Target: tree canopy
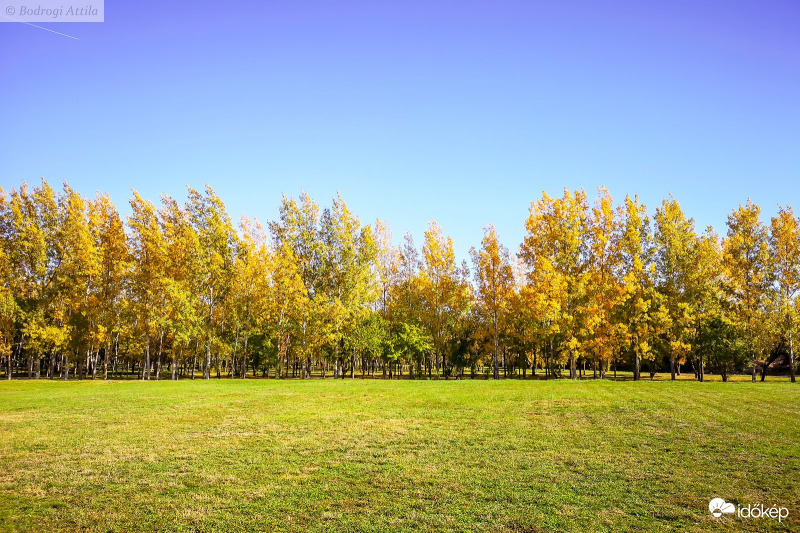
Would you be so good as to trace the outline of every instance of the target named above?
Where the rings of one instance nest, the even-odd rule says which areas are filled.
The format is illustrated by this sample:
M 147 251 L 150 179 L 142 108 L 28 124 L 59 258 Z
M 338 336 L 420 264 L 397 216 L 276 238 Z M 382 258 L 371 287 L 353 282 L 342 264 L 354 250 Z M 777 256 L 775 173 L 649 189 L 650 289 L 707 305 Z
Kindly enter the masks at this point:
M 588 367 L 595 377 L 626 368 L 639 380 L 643 368 L 652 374 L 669 369 L 672 378 L 688 366 L 700 381 L 707 372 L 764 374 L 778 362 L 795 377 L 794 342 L 800 320 L 800 220 L 787 205 L 770 220 L 762 222 L 760 208 L 750 201 L 731 212 L 723 238 L 710 227 L 699 233 L 673 197 L 664 200 L 651 215 L 637 196 L 615 203 L 607 189 L 599 188 L 593 202 L 582 189 L 534 200 L 524 224 L 526 235 L 517 248 L 506 247 L 493 225 L 486 225 L 480 245 L 470 251 L 472 265 L 457 260 L 452 239 L 432 220 L 419 248 L 409 233 L 397 244 L 386 221 L 364 224 L 339 195 L 323 208 L 306 194 L 281 198 L 278 218 L 264 225 L 244 217 L 236 227 L 212 187 L 199 191 L 189 188 L 185 202 L 164 195 L 157 205 L 133 191 L 128 216 L 122 217 L 106 193 L 88 200 L 65 184 L 58 193 L 44 179 L 39 186 L 23 185 L 0 193 L 0 357 L 5 377 L 83 377 L 134 375 L 142 379 L 269 376 L 274 378 L 323 376 L 456 377 L 491 371 L 493 378 L 531 375 L 582 377 Z

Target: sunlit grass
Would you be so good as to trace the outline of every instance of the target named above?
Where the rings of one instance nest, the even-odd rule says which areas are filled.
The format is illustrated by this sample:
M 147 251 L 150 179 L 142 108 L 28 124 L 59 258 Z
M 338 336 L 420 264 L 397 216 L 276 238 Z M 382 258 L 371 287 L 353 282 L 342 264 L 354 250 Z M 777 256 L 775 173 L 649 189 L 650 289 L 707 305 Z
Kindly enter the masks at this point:
M 768 383 L 747 383 L 538 381 L 228 380 L 163 382 L 52 382 L 18 381 L 0 383 L 0 530 L 205 531 L 331 530 L 335 531 L 462 530 L 706 531 L 720 527 L 708 511 L 708 501 L 716 495 L 734 503 L 789 506 L 789 521 L 729 519 L 728 529 L 789 530 L 800 525 L 800 387 L 768 377 Z

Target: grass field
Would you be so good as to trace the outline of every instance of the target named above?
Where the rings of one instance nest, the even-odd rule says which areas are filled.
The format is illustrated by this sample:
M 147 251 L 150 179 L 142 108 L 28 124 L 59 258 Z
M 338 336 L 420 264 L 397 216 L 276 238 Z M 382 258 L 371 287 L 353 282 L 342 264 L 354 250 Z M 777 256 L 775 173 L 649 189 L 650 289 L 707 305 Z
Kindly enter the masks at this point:
M 800 529 L 800 387 L 786 382 L 740 383 L 558 381 L 394 381 L 372 380 L 210 381 L 168 382 L 78 382 L 16 381 L 0 383 L 0 530 L 5 531 L 401 531 L 424 530 L 505 531 L 787 531 Z M 708 502 L 715 495 L 738 504 L 779 505 L 790 509 L 788 520 L 731 518 L 722 523 L 708 512 Z

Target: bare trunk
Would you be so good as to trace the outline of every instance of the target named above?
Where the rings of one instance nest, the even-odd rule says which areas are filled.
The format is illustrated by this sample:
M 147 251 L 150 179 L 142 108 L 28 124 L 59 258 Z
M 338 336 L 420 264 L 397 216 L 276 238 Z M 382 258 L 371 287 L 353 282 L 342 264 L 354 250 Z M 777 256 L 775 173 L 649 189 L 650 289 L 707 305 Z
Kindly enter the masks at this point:
M 148 332 L 146 335 L 145 358 L 145 362 L 143 370 L 142 379 L 146 380 L 150 380 L 150 337 Z
M 206 351 L 206 355 L 203 375 L 203 379 L 209 380 L 211 371 L 211 345 L 209 340 L 205 345 Z
M 195 348 L 193 352 L 193 357 L 191 371 L 191 380 L 195 379 L 195 372 L 197 360 L 197 352 L 199 341 L 197 341 L 195 345 Z
M 157 354 L 156 369 L 156 380 L 160 380 L 162 362 L 163 344 L 163 338 L 164 334 L 162 329 L 159 338 L 159 346 Z
M 106 346 L 105 348 L 104 355 L 104 372 L 103 379 L 106 380 L 108 379 L 108 362 L 110 351 L 111 342 L 109 341 Z
M 243 350 L 241 359 L 241 379 L 246 379 L 247 367 L 247 350 L 248 346 L 249 336 L 246 336 L 244 342 Z
M 178 380 L 178 365 L 179 355 L 175 350 L 173 346 L 172 367 L 172 380 Z M 182 349 L 181 352 L 182 354 Z
M 493 366 L 493 377 L 495 380 L 499 379 L 499 345 L 498 338 L 497 329 L 495 326 L 494 343 Z

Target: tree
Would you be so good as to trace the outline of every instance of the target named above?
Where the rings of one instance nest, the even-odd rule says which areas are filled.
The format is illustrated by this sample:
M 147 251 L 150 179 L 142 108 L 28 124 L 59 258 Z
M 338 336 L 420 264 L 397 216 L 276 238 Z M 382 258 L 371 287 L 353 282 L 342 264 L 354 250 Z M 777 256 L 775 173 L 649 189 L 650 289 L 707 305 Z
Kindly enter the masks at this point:
M 178 380 L 178 366 L 183 354 L 189 351 L 191 344 L 201 336 L 201 304 L 195 290 L 199 285 L 198 274 L 200 270 L 200 241 L 187 210 L 171 197 L 162 195 L 162 206 L 159 218 L 164 241 L 164 248 L 163 295 L 164 307 L 163 324 L 172 346 L 172 380 Z M 194 360 L 191 372 L 194 378 Z
M 10 238 L 12 234 L 11 215 L 8 205 L 8 199 L 4 190 L 0 186 L 0 366 L 4 367 L 7 375 L 7 379 L 11 379 L 11 359 L 16 331 L 16 324 L 20 311 L 14 296 L 13 284 L 14 278 L 14 272 L 10 260 Z M 7 362 L 7 366 L 3 364 L 5 359 Z
M 726 291 L 731 303 L 736 323 L 743 333 L 745 345 L 752 361 L 752 382 L 756 381 L 757 367 L 766 342 L 765 333 L 760 326 L 765 317 L 765 305 L 773 276 L 773 266 L 770 255 L 769 236 L 767 229 L 760 220 L 760 207 L 748 200 L 747 204 L 738 208 L 729 215 L 727 223 L 728 228 L 727 235 L 723 242 L 723 262 L 726 278 Z
M 623 260 L 623 282 L 625 293 L 624 308 L 623 312 L 625 329 L 634 355 L 634 380 L 640 380 L 640 362 L 644 359 L 654 363 L 655 358 L 654 344 L 667 319 L 665 310 L 661 304 L 660 294 L 655 290 L 653 280 L 655 273 L 655 267 L 652 262 L 652 238 L 646 208 L 637 198 L 626 197 L 624 209 L 624 225 L 621 241 Z
M 422 322 L 433 340 L 431 359 L 428 363 L 429 376 L 434 367 L 447 377 L 449 373 L 446 357 L 446 347 L 460 314 L 466 309 L 468 296 L 466 281 L 467 273 L 457 267 L 452 239 L 443 235 L 442 227 L 432 220 L 425 234 L 425 241 L 423 245 L 423 260 L 419 278 L 419 288 Z
M 212 360 L 212 346 L 221 346 L 224 327 L 224 316 L 219 310 L 232 286 L 232 277 L 235 251 L 237 242 L 237 236 L 230 218 L 225 210 L 224 204 L 210 186 L 206 186 L 205 195 L 189 187 L 187 207 L 188 213 L 198 237 L 198 293 L 202 317 L 201 325 L 205 348 L 204 379 L 210 379 Z
M 690 318 L 690 323 L 684 325 L 684 336 L 690 336 L 691 352 L 695 355 L 696 363 L 696 374 L 699 381 L 704 381 L 704 364 L 707 354 L 693 346 L 701 335 L 706 325 L 719 319 L 726 324 L 730 322 L 730 304 L 724 300 L 722 289 L 721 262 L 721 251 L 718 237 L 712 228 L 708 228 L 704 234 L 696 238 L 692 247 L 691 266 L 689 270 L 686 294 L 689 304 L 683 304 L 690 310 L 683 313 Z
M 55 339 L 44 336 L 59 329 L 66 333 L 66 317 L 62 301 L 55 297 L 57 270 L 60 260 L 56 244 L 59 231 L 59 210 L 55 193 L 46 181 L 42 180 L 42 185 L 31 190 L 24 182 L 18 190 L 13 189 L 6 204 L 4 228 L 5 254 L 10 265 L 9 280 L 15 302 L 14 306 L 18 333 L 16 345 L 17 355 L 21 358 L 27 342 L 31 344 L 32 351 L 38 355 Z M 28 360 L 28 378 L 33 376 L 33 355 Z M 12 352 L 8 356 L 8 377 L 12 374 Z
M 61 213 L 57 243 L 59 259 L 55 283 L 58 293 L 57 301 L 62 302 L 70 327 L 71 347 L 75 350 L 78 377 L 83 378 L 83 354 L 85 349 L 87 363 L 95 368 L 102 330 L 98 333 L 96 307 L 89 297 L 96 292 L 95 286 L 100 267 L 98 250 L 95 244 L 90 217 L 90 204 L 78 193 L 65 184 L 63 193 L 58 200 Z M 65 372 L 65 380 L 68 376 L 68 368 Z
M 130 259 L 123 222 L 109 196 L 99 194 L 92 206 L 95 246 L 99 254 L 97 279 L 93 305 L 97 310 L 98 329 L 102 337 L 99 342 L 104 346 L 103 379 L 108 379 L 108 362 L 113 345 L 117 351 L 122 325 L 125 288 L 130 266 Z
M 747 359 L 746 349 L 739 331 L 729 319 L 722 313 L 716 313 L 706 321 L 696 340 L 696 349 L 699 354 L 707 359 L 710 363 L 721 375 L 723 382 L 727 382 L 729 376 L 736 367 L 746 363 Z
M 350 353 L 349 371 L 352 379 L 355 374 L 357 348 L 363 348 L 363 343 L 351 343 L 348 347 L 344 341 L 348 335 L 353 336 L 362 331 L 369 322 L 370 309 L 378 298 L 378 286 L 375 279 L 377 254 L 378 250 L 370 226 L 361 227 L 359 220 L 349 209 L 340 195 L 333 199 L 332 208 L 324 211 L 321 222 L 320 234 L 323 245 L 322 262 L 322 289 L 327 301 L 327 322 L 335 330 L 329 333 L 330 341 L 335 344 L 335 351 L 339 353 L 339 346 L 349 348 Z
M 151 372 L 151 350 L 153 335 L 157 327 L 166 320 L 164 302 L 166 275 L 164 268 L 167 263 L 167 249 L 159 222 L 158 214 L 153 203 L 145 200 L 134 190 L 130 203 L 132 212 L 127 221 L 131 231 L 129 237 L 129 248 L 131 252 L 133 272 L 130 278 L 130 292 L 134 311 L 137 318 L 137 330 L 143 343 L 142 379 L 149 380 Z
M 424 359 L 433 349 L 433 339 L 428 332 L 413 324 L 401 322 L 398 326 L 394 335 L 394 346 L 399 354 L 415 364 L 418 369 L 422 368 Z M 410 377 L 414 378 L 414 374 L 412 369 Z
M 657 287 L 662 297 L 666 313 L 665 334 L 669 355 L 671 379 L 676 380 L 676 365 L 684 361 L 691 348 L 691 335 L 689 329 L 693 320 L 693 310 L 694 304 L 689 291 L 690 278 L 696 256 L 696 236 L 693 219 L 687 219 L 680 205 L 673 197 L 664 200 L 655 213 L 655 270 Z
M 331 326 L 321 319 L 325 309 L 321 270 L 322 268 L 323 244 L 319 236 L 320 210 L 318 205 L 303 191 L 299 202 L 293 197 L 283 196 L 279 211 L 279 219 L 270 223 L 269 228 L 280 259 L 284 262 L 278 265 L 288 276 L 296 273 L 303 285 L 303 297 L 298 299 L 281 299 L 281 303 L 293 306 L 292 310 L 299 313 L 297 326 L 298 352 L 305 357 L 312 353 L 326 342 Z M 289 343 L 291 335 L 287 329 L 291 323 L 289 313 L 282 316 L 278 349 L 279 364 L 278 375 L 288 363 Z M 337 359 L 335 377 L 338 377 L 339 368 Z M 293 265 L 287 265 L 284 261 L 291 261 Z M 284 313 L 285 309 L 281 307 L 279 312 Z
M 618 355 L 622 345 L 626 325 L 619 323 L 616 316 L 626 296 L 624 283 L 620 278 L 623 262 L 622 247 L 623 241 L 621 211 L 614 208 L 611 194 L 604 188 L 599 188 L 598 198 L 593 209 L 588 229 L 587 301 L 585 305 L 588 318 L 584 335 L 587 339 L 585 353 L 594 355 L 595 369 L 599 362 L 601 377 L 603 377 L 610 364 Z
M 477 299 L 479 312 L 488 323 L 492 340 L 493 352 L 493 371 L 494 379 L 499 379 L 499 347 L 501 334 L 507 323 L 507 316 L 514 289 L 514 275 L 511 264 L 508 249 L 500 243 L 495 227 L 491 225 L 485 228 L 480 250 L 471 249 L 474 267 Z
M 532 202 L 526 225 L 527 234 L 520 249 L 521 255 L 527 266 L 529 282 L 542 294 L 545 319 L 549 324 L 551 339 L 558 342 L 557 350 L 561 360 L 569 362 L 571 379 L 577 379 L 576 361 L 582 354 L 585 329 L 587 319 L 585 305 L 586 301 L 588 256 L 587 252 L 589 217 L 586 193 L 582 191 L 571 192 L 565 188 L 562 198 L 554 199 L 543 193 L 539 202 Z
M 774 266 L 776 289 L 775 293 L 776 299 L 777 323 L 781 336 L 787 340 L 789 349 L 790 371 L 791 381 L 795 382 L 795 366 L 793 342 L 800 320 L 798 313 L 798 300 L 797 295 L 800 290 L 800 219 L 795 217 L 791 207 L 780 207 L 777 216 L 772 217 L 769 236 L 770 252 Z

